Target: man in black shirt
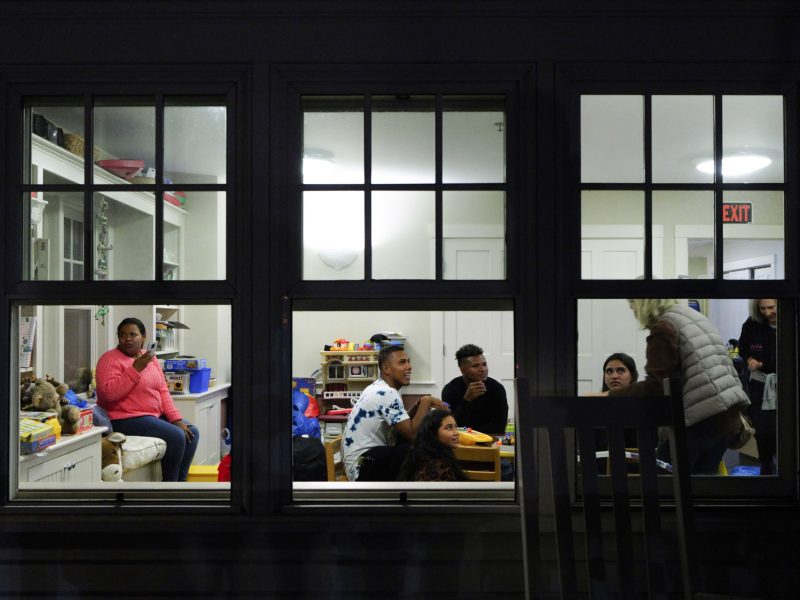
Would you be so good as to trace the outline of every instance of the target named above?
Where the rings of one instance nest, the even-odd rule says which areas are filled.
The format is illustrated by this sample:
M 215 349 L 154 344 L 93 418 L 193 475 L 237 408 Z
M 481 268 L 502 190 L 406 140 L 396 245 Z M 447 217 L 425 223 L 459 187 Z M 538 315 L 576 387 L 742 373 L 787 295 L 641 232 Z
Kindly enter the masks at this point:
M 442 401 L 449 405 L 458 425 L 472 428 L 482 433 L 499 435 L 504 433 L 508 415 L 508 407 L 505 389 L 498 381 L 488 377 L 488 367 L 481 348 L 471 343 L 461 347 L 455 354 L 462 376 L 452 380 L 442 390 Z

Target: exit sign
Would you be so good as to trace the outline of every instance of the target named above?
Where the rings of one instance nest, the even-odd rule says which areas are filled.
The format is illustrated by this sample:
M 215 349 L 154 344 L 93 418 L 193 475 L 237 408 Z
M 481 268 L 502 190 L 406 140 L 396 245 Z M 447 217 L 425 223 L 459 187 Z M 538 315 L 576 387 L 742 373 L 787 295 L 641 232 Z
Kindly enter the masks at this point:
M 742 203 L 722 203 L 722 223 L 752 223 L 752 203 L 746 202 Z

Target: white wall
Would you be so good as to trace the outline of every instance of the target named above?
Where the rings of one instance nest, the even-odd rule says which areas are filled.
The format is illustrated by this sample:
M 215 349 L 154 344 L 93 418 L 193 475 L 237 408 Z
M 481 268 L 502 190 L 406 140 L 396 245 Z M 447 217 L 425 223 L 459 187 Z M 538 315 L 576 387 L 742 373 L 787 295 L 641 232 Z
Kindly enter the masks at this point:
M 360 343 L 366 342 L 374 333 L 390 331 L 403 333 L 407 338 L 406 348 L 412 363 L 412 385 L 405 389 L 405 393 L 435 393 L 436 375 L 432 372 L 431 349 L 432 332 L 430 312 L 424 311 L 351 311 L 333 312 L 315 311 L 295 311 L 293 317 L 292 376 L 307 377 L 320 367 L 320 353 L 326 344 L 331 344 L 333 340 L 341 338 Z

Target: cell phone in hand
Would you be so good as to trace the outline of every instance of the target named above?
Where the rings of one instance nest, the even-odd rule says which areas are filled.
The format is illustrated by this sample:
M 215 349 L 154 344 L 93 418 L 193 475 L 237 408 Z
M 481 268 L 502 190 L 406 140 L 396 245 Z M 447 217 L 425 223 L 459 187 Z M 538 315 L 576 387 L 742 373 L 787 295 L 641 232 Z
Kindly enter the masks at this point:
M 155 353 L 157 345 L 157 342 L 155 341 L 150 343 L 149 343 L 147 347 L 147 351 L 151 353 Z

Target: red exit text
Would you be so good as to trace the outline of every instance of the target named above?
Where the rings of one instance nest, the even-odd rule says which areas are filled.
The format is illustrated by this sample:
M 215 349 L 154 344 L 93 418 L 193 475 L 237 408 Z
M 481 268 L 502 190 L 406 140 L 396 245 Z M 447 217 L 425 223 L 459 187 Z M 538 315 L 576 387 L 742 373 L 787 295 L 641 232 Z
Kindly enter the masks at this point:
M 752 223 L 752 203 L 722 203 L 722 223 Z

